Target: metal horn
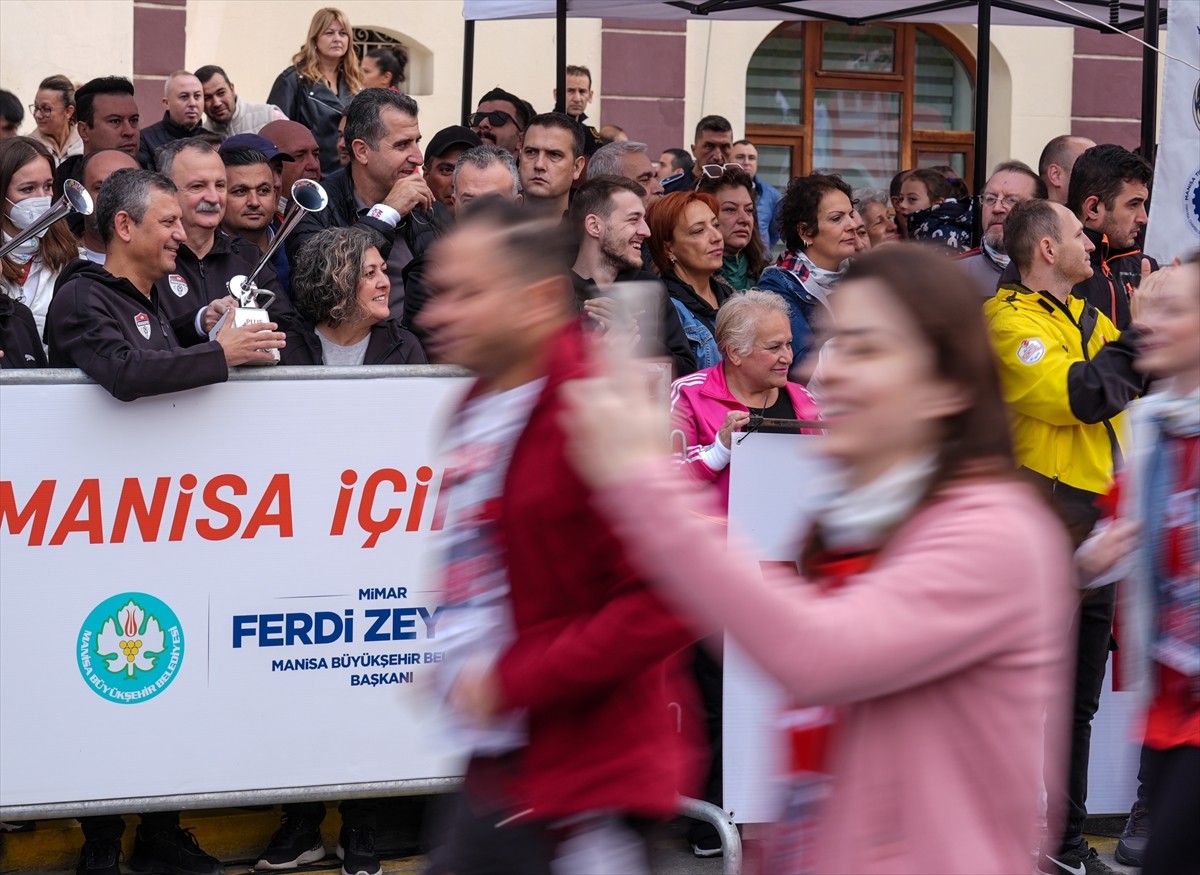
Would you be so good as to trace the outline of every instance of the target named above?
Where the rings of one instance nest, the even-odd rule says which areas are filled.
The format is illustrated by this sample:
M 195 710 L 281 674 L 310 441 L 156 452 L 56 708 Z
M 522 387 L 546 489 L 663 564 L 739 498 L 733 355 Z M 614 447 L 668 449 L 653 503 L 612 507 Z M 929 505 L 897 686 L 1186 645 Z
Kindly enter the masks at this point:
M 0 258 L 6 256 L 32 237 L 39 235 L 51 225 L 72 212 L 77 212 L 84 217 L 94 212 L 92 199 L 81 183 L 73 179 L 67 179 L 64 184 L 63 195 L 56 201 L 33 223 L 8 242 L 0 246 Z
M 328 203 L 327 193 L 319 183 L 306 179 L 299 179 L 293 185 L 290 192 L 290 205 L 280 227 L 270 245 L 249 275 L 245 277 L 234 276 L 229 283 L 229 291 L 234 297 L 250 306 L 254 306 L 253 300 L 259 292 L 254 283 L 257 276 L 264 269 L 287 236 L 293 231 L 303 214 L 323 211 Z M 268 293 L 274 301 L 273 293 Z

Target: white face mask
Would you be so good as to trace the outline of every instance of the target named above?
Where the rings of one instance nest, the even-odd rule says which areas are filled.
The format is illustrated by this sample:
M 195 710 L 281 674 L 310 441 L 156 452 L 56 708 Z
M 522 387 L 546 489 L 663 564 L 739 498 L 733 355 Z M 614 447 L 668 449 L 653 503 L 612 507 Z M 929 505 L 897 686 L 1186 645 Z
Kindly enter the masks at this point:
M 52 201 L 50 196 L 36 196 L 27 198 L 15 203 L 5 198 L 12 206 L 9 217 L 14 226 L 22 230 L 31 226 L 50 208 Z M 38 239 L 48 231 L 48 227 L 37 234 Z

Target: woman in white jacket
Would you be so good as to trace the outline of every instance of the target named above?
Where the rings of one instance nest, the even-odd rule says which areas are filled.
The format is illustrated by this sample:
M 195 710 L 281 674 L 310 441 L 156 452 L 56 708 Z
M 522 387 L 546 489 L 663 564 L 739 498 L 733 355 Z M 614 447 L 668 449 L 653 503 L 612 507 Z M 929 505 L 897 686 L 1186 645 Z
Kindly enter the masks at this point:
M 1160 378 L 1154 391 L 1130 407 L 1131 440 L 1125 468 L 1120 477 L 1117 516 L 1082 545 L 1076 557 L 1084 578 L 1097 585 L 1120 579 L 1121 650 L 1117 652 L 1129 686 L 1144 694 L 1147 703 L 1142 772 L 1150 818 L 1150 833 L 1143 864 L 1143 875 L 1200 873 L 1200 859 L 1195 852 L 1193 833 L 1200 816 L 1200 252 L 1183 264 L 1167 267 L 1143 281 L 1134 302 L 1134 326 L 1139 331 L 1137 368 Z

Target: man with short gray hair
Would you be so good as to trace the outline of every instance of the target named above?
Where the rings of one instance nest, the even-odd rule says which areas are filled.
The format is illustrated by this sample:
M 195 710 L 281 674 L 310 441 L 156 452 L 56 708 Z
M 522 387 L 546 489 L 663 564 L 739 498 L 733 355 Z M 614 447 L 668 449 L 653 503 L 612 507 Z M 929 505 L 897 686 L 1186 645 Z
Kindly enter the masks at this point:
M 620 176 L 637 183 L 645 190 L 644 204 L 647 209 L 663 195 L 663 187 L 656 174 L 645 144 L 633 141 L 616 141 L 603 146 L 594 153 L 589 160 L 586 170 L 586 179 L 591 180 L 601 176 Z
M 349 165 L 322 181 L 330 200 L 325 211 L 305 214 L 285 243 L 290 263 L 296 263 L 300 250 L 311 236 L 324 228 L 363 225 L 381 234 L 384 245 L 379 250 L 386 260 L 392 283 L 389 307 L 393 317 L 402 317 L 405 288 L 402 278 L 404 269 L 438 235 L 433 214 L 434 195 L 421 174 L 422 160 L 417 102 L 409 96 L 388 89 L 370 88 L 358 93 L 347 108 L 344 140 L 351 157 Z
M 228 322 L 213 341 L 199 332 L 211 330 L 225 308 L 210 306 L 198 316 L 199 330 L 183 340 L 191 343 L 185 349 L 162 308 L 155 283 L 175 269 L 177 253 L 187 239 L 174 183 L 159 173 L 127 169 L 114 172 L 102 187 L 96 209 L 98 231 L 108 253 L 103 267 L 84 260 L 73 261 L 65 270 L 48 312 L 46 330 L 51 367 L 79 367 L 119 400 L 127 401 L 226 381 L 230 367 L 248 363 L 271 363 L 269 350 L 284 347 L 284 337 L 271 322 L 238 327 Z
M 199 79 L 187 70 L 180 70 L 171 74 L 165 81 L 163 103 L 165 110 L 162 120 L 141 130 L 140 143 L 137 159 L 141 167 L 152 170 L 159 169 L 155 162 L 158 149 L 174 140 L 198 136 L 202 129 L 203 90 Z
M 488 142 L 464 152 L 458 159 L 453 173 L 452 198 L 456 217 L 472 200 L 489 196 L 503 197 L 519 205 L 523 199 L 520 191 L 519 172 L 515 158 L 506 150 Z
M 997 165 L 979 197 L 983 232 L 980 246 L 962 253 L 956 260 L 971 278 L 976 289 L 986 298 L 992 297 L 1001 283 L 1003 273 L 1011 261 L 1005 246 L 1005 225 L 1008 216 L 1017 204 L 1033 199 L 1046 199 L 1047 189 L 1041 177 L 1021 161 L 1007 161 Z

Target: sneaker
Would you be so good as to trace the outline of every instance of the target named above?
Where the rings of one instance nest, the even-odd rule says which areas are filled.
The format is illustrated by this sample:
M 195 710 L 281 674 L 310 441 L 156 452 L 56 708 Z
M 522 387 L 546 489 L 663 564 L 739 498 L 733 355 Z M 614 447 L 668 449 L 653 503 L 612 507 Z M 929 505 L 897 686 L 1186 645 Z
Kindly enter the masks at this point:
M 1148 809 L 1142 802 L 1138 801 L 1134 805 L 1115 850 L 1115 861 L 1128 866 L 1142 867 L 1150 830 L 1150 817 Z
M 267 847 L 260 855 L 255 865 L 255 869 L 292 869 L 321 860 L 326 856 L 320 829 L 320 824 L 307 818 L 292 816 L 284 813 L 279 829 L 272 836 Z
M 121 852 L 121 841 L 117 840 L 98 840 L 86 841 L 82 848 L 76 868 L 76 875 L 120 875 L 119 859 Z
M 723 850 L 720 838 L 716 833 L 697 840 L 691 844 L 693 855 L 698 858 L 705 858 L 718 857 L 723 855 Z
M 136 871 L 160 873 L 164 875 L 224 875 L 225 871 L 220 861 L 204 852 L 190 830 L 179 827 L 147 836 L 139 826 L 136 834 L 134 848 L 128 864 Z
M 367 827 L 343 827 L 338 839 L 337 856 L 344 862 L 341 871 L 342 875 L 379 875 L 381 867 L 375 844 L 375 831 Z
M 1116 871 L 1099 858 L 1097 851 L 1089 845 L 1085 839 L 1076 848 L 1064 849 L 1055 855 L 1044 854 L 1037 869 L 1044 875 L 1119 875 Z

